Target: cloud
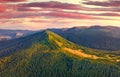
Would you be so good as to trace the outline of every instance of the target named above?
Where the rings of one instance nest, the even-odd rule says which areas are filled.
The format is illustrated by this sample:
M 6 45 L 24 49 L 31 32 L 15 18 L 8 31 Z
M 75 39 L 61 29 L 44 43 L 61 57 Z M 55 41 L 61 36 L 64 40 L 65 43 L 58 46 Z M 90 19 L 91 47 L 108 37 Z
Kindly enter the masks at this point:
M 119 13 L 114 13 L 110 12 L 112 13 L 96 13 L 98 14 L 94 13 L 84 13 L 84 14 L 94 17 L 99 17 L 94 19 L 108 20 L 119 20 L 119 18 L 118 18 L 120 15 Z M 115 17 L 117 18 L 114 18 Z
M 89 11 L 96 11 L 97 13 L 97 11 L 110 12 L 120 12 L 120 8 L 119 7 L 115 7 L 107 8 L 104 7 L 100 8 L 90 8 Z
M 42 13 L 28 13 L 24 12 L 24 13 L 19 12 L 13 13 L 7 13 L 9 12 L 6 13 L 2 14 L 4 13 L 0 14 L 0 18 L 3 19 L 11 19 L 15 18 L 13 19 L 20 18 L 33 18 L 31 17 L 35 18 L 33 17 L 38 17 L 42 16 Z
M 50 16 L 63 18 L 67 18 L 78 19 L 91 19 L 94 18 L 88 15 L 81 14 L 79 13 L 80 14 L 68 12 L 50 12 L 52 13 L 48 13 L 44 15 Z
M 52 8 L 65 9 L 76 10 L 80 10 L 85 8 L 81 6 L 76 4 L 63 3 L 54 1 L 49 1 L 51 2 L 36 2 L 32 3 L 22 4 L 23 7 L 35 7 L 48 8 Z
M 107 0 L 103 1 L 105 0 L 102 1 L 98 0 L 100 1 L 94 0 L 87 0 L 82 2 L 82 3 L 87 6 L 86 9 L 88 6 L 88 11 L 101 11 L 108 12 L 106 11 L 116 12 L 120 12 L 120 1 L 118 0 Z M 89 5 L 97 6 L 101 6 L 99 7 L 89 7 Z
M 83 19 L 87 20 L 94 19 L 98 19 L 102 20 L 100 19 L 106 20 L 104 19 L 108 20 L 110 20 L 106 18 L 96 17 L 94 16 L 117 16 L 120 14 L 114 13 L 110 13 L 96 14 L 83 13 L 73 12 L 59 11 L 54 10 L 54 11 L 52 10 L 50 11 L 51 10 L 47 11 L 40 10 L 42 11 L 38 11 L 37 13 L 33 11 L 34 12 L 14 12 L 16 13 L 12 12 L 14 13 L 8 13 L 10 12 L 0 14 L 0 18 L 3 19 L 11 19 L 26 18 L 31 18 L 29 19 L 34 18 L 39 18 L 44 17 L 48 19 L 55 18 L 61 18 L 65 19 L 63 18 L 70 19 Z
M 78 19 L 84 20 L 82 19 L 87 20 L 93 19 L 102 20 L 112 20 L 109 18 L 95 17 L 99 15 L 95 15 L 94 13 L 94 15 L 87 13 L 82 13 L 72 12 L 58 11 L 54 11 L 49 13 L 44 14 L 45 16 L 54 17 L 59 18 L 57 17 L 62 18 L 72 19 L 76 19 L 80 20 Z
M 100 14 L 95 14 L 93 15 L 104 16 L 120 16 L 120 14 L 116 13 L 102 13 Z
M 17 23 L 21 23 L 22 21 L 21 20 L 13 19 L 2 19 L 1 21 L 0 19 L 0 24 L 13 23 L 13 24 Z
M 27 7 L 22 8 L 24 7 L 19 7 L 18 6 L 17 11 L 40 11 L 40 9 L 35 9 Z
M 2 5 L 0 5 L 0 12 L 5 12 L 6 10 L 6 6 Z
M 36 8 L 41 8 L 45 10 L 46 9 L 50 9 L 55 10 L 53 9 L 58 10 L 75 10 L 86 11 L 90 11 L 88 12 L 93 11 L 109 11 L 116 12 L 120 12 L 120 7 L 103 7 L 97 8 L 99 7 L 94 7 L 84 6 L 80 4 L 79 5 L 77 4 L 63 3 L 61 2 L 51 1 L 49 2 L 40 2 L 26 3 L 21 4 L 17 5 L 17 7 L 18 9 L 16 10 L 21 11 L 39 11 L 39 9 L 33 9 Z M 91 1 L 87 1 L 83 2 L 83 4 L 88 5 L 93 5 L 93 4 L 97 6 L 101 6 L 99 5 L 103 6 L 101 5 L 106 6 L 107 6 L 106 3 L 106 2 Z M 120 5 L 119 3 L 118 5 Z M 115 4 L 115 1 L 114 2 Z
M 42 16 L 50 18 L 53 17 L 54 18 L 58 17 L 62 18 L 66 18 L 79 19 L 89 19 L 93 18 L 90 16 L 78 13 L 67 12 L 61 11 L 52 11 L 47 13 L 41 12 L 37 13 L 33 12 L 35 13 L 28 13 L 24 12 L 26 13 L 21 13 L 17 12 L 16 14 L 12 13 L 8 13 L 0 14 L 0 18 L 2 19 L 7 18 L 5 19 L 10 18 L 8 19 L 17 18 L 27 18 L 34 17 L 38 18 L 38 17 Z
M 116 0 L 109 0 L 107 1 L 87 1 L 83 2 L 83 4 L 90 5 L 100 6 L 107 7 L 119 7 L 120 5 L 120 1 Z
M 89 12 L 93 11 L 97 11 L 95 12 L 104 11 L 102 12 L 111 11 L 115 11 L 113 12 L 117 11 L 116 12 L 120 11 L 119 7 L 118 9 L 110 8 L 93 8 L 85 7 L 87 8 L 80 6 L 82 5 L 72 4 L 67 3 L 55 2 L 51 1 L 49 2 L 42 2 L 26 3 L 21 3 L 14 6 L 14 4 L 8 5 L 7 6 L 7 10 L 12 10 L 10 11 L 12 12 L 8 11 L 4 13 L 1 13 L 0 16 L 1 19 L 9 19 L 24 18 L 38 18 L 43 17 L 54 18 L 58 18 L 56 17 L 60 18 L 75 19 L 83 19 L 90 20 L 90 19 L 109 20 L 109 18 L 105 18 L 103 17 L 102 19 L 102 16 L 110 16 L 108 17 L 115 16 L 120 16 L 118 13 L 98 13 L 100 14 L 92 13 Z M 6 7 L 2 5 L 1 4 L 0 12 L 2 12 L 6 11 Z M 78 12 L 79 11 L 88 11 L 85 13 L 86 12 L 82 13 Z M 83 9 L 84 8 L 86 9 Z
M 32 20 L 29 22 L 40 23 L 44 23 L 42 22 L 46 23 L 50 23 L 51 21 L 39 20 Z
M 45 8 L 47 9 L 42 8 L 32 7 L 20 7 L 22 6 L 19 7 L 18 5 L 16 10 L 19 12 L 29 12 L 27 11 L 35 12 L 44 11 L 55 10 L 53 9 L 49 9 Z
M 28 1 L 26 0 L 0 0 L 0 3 L 12 2 L 19 2 Z

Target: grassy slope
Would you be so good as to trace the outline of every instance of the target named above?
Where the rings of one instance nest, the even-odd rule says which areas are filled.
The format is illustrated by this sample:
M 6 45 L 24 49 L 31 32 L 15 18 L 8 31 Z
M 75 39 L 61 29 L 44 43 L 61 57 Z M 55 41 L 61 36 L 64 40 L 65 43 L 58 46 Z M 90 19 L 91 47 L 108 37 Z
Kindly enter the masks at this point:
M 105 50 L 109 52 L 114 51 L 115 51 L 119 52 L 120 48 L 119 45 L 120 47 L 120 28 L 116 27 L 112 27 L 108 26 L 110 27 L 93 26 L 91 27 L 76 27 L 64 29 L 49 29 L 52 31 L 60 35 L 68 40 L 80 45 L 96 49 Z
M 34 41 L 32 40 L 33 41 L 31 47 L 29 47 L 16 53 L 0 59 L 0 76 L 3 77 L 102 77 L 119 77 L 120 73 L 120 63 L 118 62 L 109 60 L 108 58 L 104 59 L 98 59 L 86 58 L 74 55 L 65 51 L 63 48 L 65 47 L 76 50 L 83 50 L 81 51 L 87 54 L 94 55 L 95 55 L 99 57 L 106 57 L 107 54 L 105 53 L 94 51 L 91 49 L 78 46 L 70 42 L 55 34 L 49 31 L 45 31 L 38 34 L 36 36 L 38 35 L 42 38 L 37 39 L 37 37 L 31 38 L 29 39 L 34 39 Z

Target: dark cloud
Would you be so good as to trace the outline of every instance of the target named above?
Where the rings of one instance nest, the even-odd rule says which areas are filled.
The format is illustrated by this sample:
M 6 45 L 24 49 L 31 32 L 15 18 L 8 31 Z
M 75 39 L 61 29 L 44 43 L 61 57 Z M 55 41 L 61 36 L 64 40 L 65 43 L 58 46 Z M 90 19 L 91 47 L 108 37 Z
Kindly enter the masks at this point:
M 6 2 L 4 3 L 9 2 L 19 2 L 28 1 L 26 0 L 0 0 L 0 3 L 3 3 Z
M 64 3 L 52 1 L 49 2 L 37 2 L 31 3 L 23 4 L 20 6 L 27 7 L 35 7 L 48 8 L 52 8 L 65 9 L 76 10 L 80 10 L 85 8 L 79 5 L 74 4 Z
M 51 9 L 64 10 L 62 9 L 70 10 L 74 10 L 89 11 L 107 11 L 120 12 L 120 7 L 109 7 L 111 8 L 106 7 L 96 8 L 92 8 L 88 6 L 87 8 L 87 6 L 85 7 L 79 4 L 80 5 L 76 4 L 63 3 L 59 2 L 51 1 L 49 2 L 41 2 L 27 3 L 19 4 L 17 7 L 19 8 L 16 10 L 21 11 L 40 11 L 37 9 L 33 9 L 36 8 Z M 103 4 L 100 4 L 101 2 L 97 2 L 96 7 L 98 3 L 98 5 L 102 5 L 107 6 L 106 3 L 102 2 Z M 83 4 L 87 3 L 86 4 L 88 3 L 89 5 L 89 2 L 94 2 L 92 1 L 87 1 Z M 30 8 L 33 7 L 32 9 Z
M 81 2 L 85 5 L 90 5 L 99 6 L 103 6 L 101 7 L 91 8 L 88 6 L 88 10 L 91 11 L 105 11 L 103 12 L 109 11 L 116 12 L 120 12 L 120 1 L 116 0 L 112 0 L 102 1 L 97 0 L 99 1 L 90 0 L 86 0 L 88 1 Z
M 105 13 L 93 14 L 86 13 L 86 15 L 97 16 L 105 16 L 112 17 L 116 17 L 120 16 L 120 14 L 116 13 Z
M 98 1 L 87 1 L 83 2 L 83 4 L 90 5 L 100 6 L 109 7 L 119 7 L 120 5 L 120 1 L 116 0 L 110 0 L 106 1 L 102 1 L 104 2 Z
M 114 7 L 108 8 L 102 7 L 104 8 L 89 8 L 91 12 L 92 11 L 96 11 L 97 13 L 97 11 L 110 12 L 120 12 L 120 8 L 118 7 Z
M 38 9 L 34 8 L 26 7 L 20 7 L 18 5 L 16 10 L 20 12 L 22 11 L 26 12 L 24 11 L 28 12 L 26 11 L 35 11 L 33 12 L 38 11 L 36 12 L 41 11 L 49 11 L 49 9 L 37 8 Z
M 102 16 L 120 16 L 120 14 L 116 13 L 100 13 L 102 14 L 97 14 L 95 15 Z
M 20 8 L 22 7 L 17 7 L 17 11 L 38 11 L 40 10 L 29 8 L 30 7 L 26 7 L 22 8 L 24 7 Z

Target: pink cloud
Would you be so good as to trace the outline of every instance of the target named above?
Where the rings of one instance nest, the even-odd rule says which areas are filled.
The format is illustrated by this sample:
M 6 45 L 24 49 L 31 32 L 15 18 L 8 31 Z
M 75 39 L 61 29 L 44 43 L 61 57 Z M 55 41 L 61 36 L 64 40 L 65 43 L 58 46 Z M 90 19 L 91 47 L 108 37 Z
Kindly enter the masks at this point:
M 31 18 L 38 17 L 42 16 L 41 13 L 28 13 L 24 12 L 24 13 L 19 12 L 13 13 L 7 13 L 9 12 L 0 14 L 0 18 L 3 19 L 10 19 L 15 18 L 13 19 L 18 18 Z
M 53 12 L 45 14 L 45 15 L 49 16 L 54 17 L 66 18 L 77 19 L 93 19 L 95 18 L 89 15 L 82 14 L 80 13 L 68 12 L 60 11 L 62 12 L 58 11 L 60 12 Z
M 0 14 L 0 18 L 3 19 L 11 19 L 15 18 L 13 19 L 18 18 L 32 18 L 30 19 L 34 18 L 38 18 L 43 17 L 43 16 L 49 18 L 47 19 L 54 18 L 66 18 L 70 19 L 68 18 L 73 19 L 106 19 L 108 18 L 94 17 L 95 16 L 103 16 L 101 15 L 106 16 L 108 15 L 104 13 L 105 14 L 96 14 L 82 13 L 72 12 L 58 11 L 51 11 L 47 13 L 45 13 L 41 11 L 41 12 L 38 13 L 34 12 L 29 13 L 31 12 L 16 12 L 16 14 L 14 13 L 7 13 L 9 12 Z M 118 14 L 114 14 L 110 13 L 109 16 L 111 15 L 114 16 L 112 15 L 116 15 Z
M 0 5 L 0 12 L 5 12 L 6 10 L 6 6 L 2 5 Z

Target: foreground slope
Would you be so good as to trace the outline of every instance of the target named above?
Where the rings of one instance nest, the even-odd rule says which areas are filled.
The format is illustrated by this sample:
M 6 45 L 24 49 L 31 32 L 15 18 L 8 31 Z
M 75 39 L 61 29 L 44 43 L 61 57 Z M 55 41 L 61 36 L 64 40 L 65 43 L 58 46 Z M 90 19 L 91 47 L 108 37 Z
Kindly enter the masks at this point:
M 21 38 L 8 43 L 10 43 L 10 45 L 7 45 L 1 49 L 4 49 L 0 51 L 2 55 L 1 54 L 0 65 L 0 76 L 3 77 L 119 77 L 120 73 L 120 69 L 119 56 L 109 54 L 102 52 L 98 52 L 94 50 L 76 45 L 64 39 L 58 35 L 54 33 L 47 30 L 46 30 L 27 37 Z M 8 47 L 8 51 L 7 50 L 5 47 Z M 10 51 L 12 51 L 12 55 L 10 52 Z M 8 55 L 7 52 L 8 52 L 10 53 Z M 5 55 L 4 53 L 5 51 Z

